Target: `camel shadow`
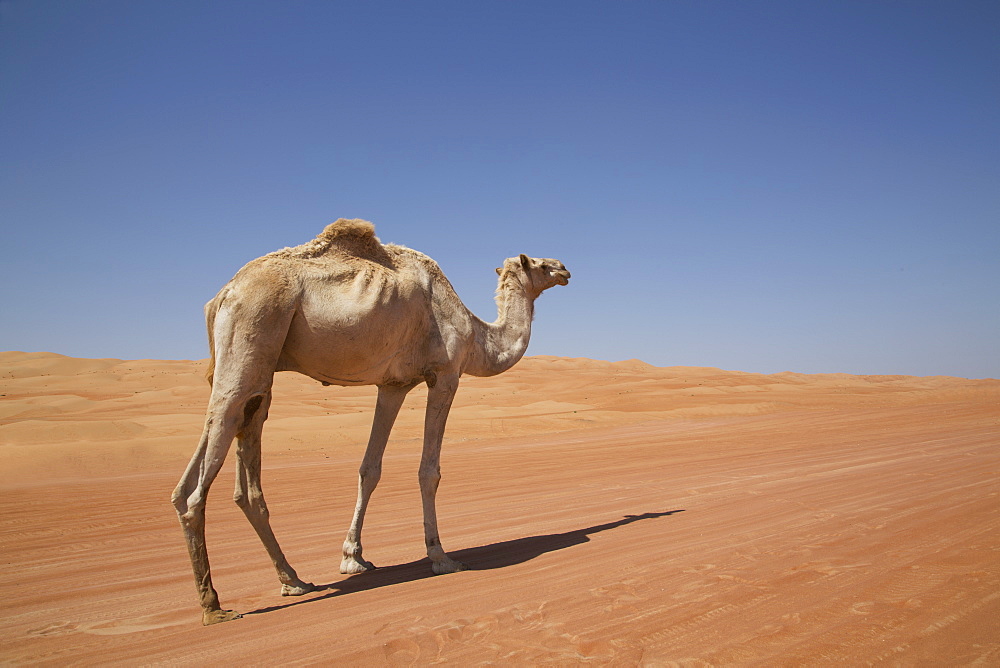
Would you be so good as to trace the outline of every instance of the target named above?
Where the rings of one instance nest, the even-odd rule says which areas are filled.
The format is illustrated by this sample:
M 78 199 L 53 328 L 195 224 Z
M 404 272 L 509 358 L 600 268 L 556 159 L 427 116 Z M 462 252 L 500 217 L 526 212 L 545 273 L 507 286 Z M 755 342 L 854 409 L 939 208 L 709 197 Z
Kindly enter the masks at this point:
M 685 511 L 680 509 L 662 512 L 649 512 L 638 515 L 627 515 L 619 520 L 572 531 L 534 536 L 498 542 L 482 546 L 449 552 L 450 556 L 463 563 L 471 570 L 489 570 L 508 567 L 529 561 L 543 554 L 564 549 L 589 542 L 589 535 L 618 528 L 639 521 L 664 517 Z M 319 595 L 245 612 L 244 615 L 261 614 L 335 597 L 433 577 L 429 559 L 425 558 L 408 563 L 378 568 L 373 571 L 351 576 L 337 582 L 317 586 L 316 591 Z

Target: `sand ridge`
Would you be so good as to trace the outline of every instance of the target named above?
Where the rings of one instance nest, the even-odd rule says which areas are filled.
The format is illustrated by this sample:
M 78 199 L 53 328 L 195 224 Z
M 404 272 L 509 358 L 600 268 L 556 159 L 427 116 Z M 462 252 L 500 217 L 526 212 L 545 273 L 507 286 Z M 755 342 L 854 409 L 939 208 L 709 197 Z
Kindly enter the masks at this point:
M 223 604 L 249 614 L 237 622 L 202 628 L 186 553 L 168 496 L 198 441 L 208 394 L 203 361 L 83 360 L 47 353 L 0 352 L 1 539 L 8 566 L 0 577 L 3 628 L 0 661 L 17 664 L 101 663 L 328 662 L 375 665 L 584 663 L 630 665 L 1000 664 L 1000 381 L 935 377 L 757 374 L 703 368 L 661 368 L 642 363 L 530 356 L 500 377 L 463 379 L 446 434 L 439 510 L 444 546 L 474 570 L 433 578 L 423 557 L 417 475 L 423 394 L 416 389 L 401 411 L 366 525 L 366 555 L 382 568 L 359 576 L 339 576 L 339 548 L 353 509 L 357 470 L 371 420 L 373 388 L 327 388 L 295 374 L 279 374 L 264 437 L 264 483 L 275 531 L 295 569 L 326 588 L 299 599 L 283 598 L 262 546 L 231 500 L 232 466 L 227 464 L 209 499 L 208 538 L 214 573 Z

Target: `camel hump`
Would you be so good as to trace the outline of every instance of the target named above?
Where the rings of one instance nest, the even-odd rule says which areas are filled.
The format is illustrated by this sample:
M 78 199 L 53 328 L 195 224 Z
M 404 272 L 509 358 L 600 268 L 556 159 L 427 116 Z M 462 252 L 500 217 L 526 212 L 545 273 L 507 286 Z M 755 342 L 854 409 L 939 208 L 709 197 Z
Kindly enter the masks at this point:
M 359 257 L 377 261 L 382 261 L 385 251 L 380 241 L 375 235 L 375 229 L 373 223 L 359 219 L 345 219 L 341 218 L 327 226 L 307 247 L 311 247 L 307 254 L 323 254 L 331 251 L 337 255 Z
M 330 253 L 343 257 L 360 257 L 382 262 L 386 252 L 376 235 L 373 223 L 359 219 L 345 219 L 341 218 L 326 226 L 324 230 L 312 240 L 300 246 L 278 250 L 264 257 L 269 258 L 305 259 L 318 257 Z
M 327 243 L 333 243 L 340 239 L 349 238 L 366 241 L 375 238 L 375 230 L 374 226 L 371 222 L 360 219 L 347 219 L 341 218 L 326 226 L 324 230 L 317 236 L 317 240 Z

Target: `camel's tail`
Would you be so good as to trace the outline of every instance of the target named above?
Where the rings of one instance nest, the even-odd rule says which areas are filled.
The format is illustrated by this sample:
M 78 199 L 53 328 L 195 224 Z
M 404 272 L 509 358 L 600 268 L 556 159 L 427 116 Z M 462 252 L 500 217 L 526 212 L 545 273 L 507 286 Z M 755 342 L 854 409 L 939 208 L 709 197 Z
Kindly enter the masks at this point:
M 208 302 L 205 307 L 205 313 L 210 356 L 206 374 L 206 379 L 211 386 L 213 382 L 216 357 L 214 342 L 214 327 L 216 315 L 218 310 L 217 306 L 218 296 Z

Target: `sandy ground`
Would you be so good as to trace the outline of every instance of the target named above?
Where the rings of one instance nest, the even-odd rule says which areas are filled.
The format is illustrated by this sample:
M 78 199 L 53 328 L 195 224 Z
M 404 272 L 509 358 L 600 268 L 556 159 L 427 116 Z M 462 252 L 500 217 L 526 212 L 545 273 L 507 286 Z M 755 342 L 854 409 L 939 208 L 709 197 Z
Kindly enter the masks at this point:
M 246 613 L 239 621 L 202 628 L 187 555 L 169 496 L 198 440 L 208 391 L 201 362 L 72 359 L 48 353 L 0 353 L 0 512 L 0 662 L 10 664 L 263 664 L 422 665 L 426 664 L 801 665 L 1000 665 L 1000 382 L 942 378 L 737 373 L 707 368 L 657 368 L 641 363 L 533 357 L 496 379 L 465 379 L 449 424 L 438 504 L 444 545 L 472 571 L 432 577 L 423 552 L 417 471 L 422 395 L 414 390 L 397 424 L 365 528 L 365 554 L 380 570 L 352 577 L 338 574 L 340 546 L 353 510 L 357 472 L 371 417 L 372 389 L 325 388 L 303 377 L 280 373 L 264 438 L 264 484 L 276 533 L 298 574 L 325 587 L 308 596 L 282 599 L 273 569 L 251 527 L 231 501 L 232 467 L 229 463 L 210 495 L 207 539 L 222 604 Z

